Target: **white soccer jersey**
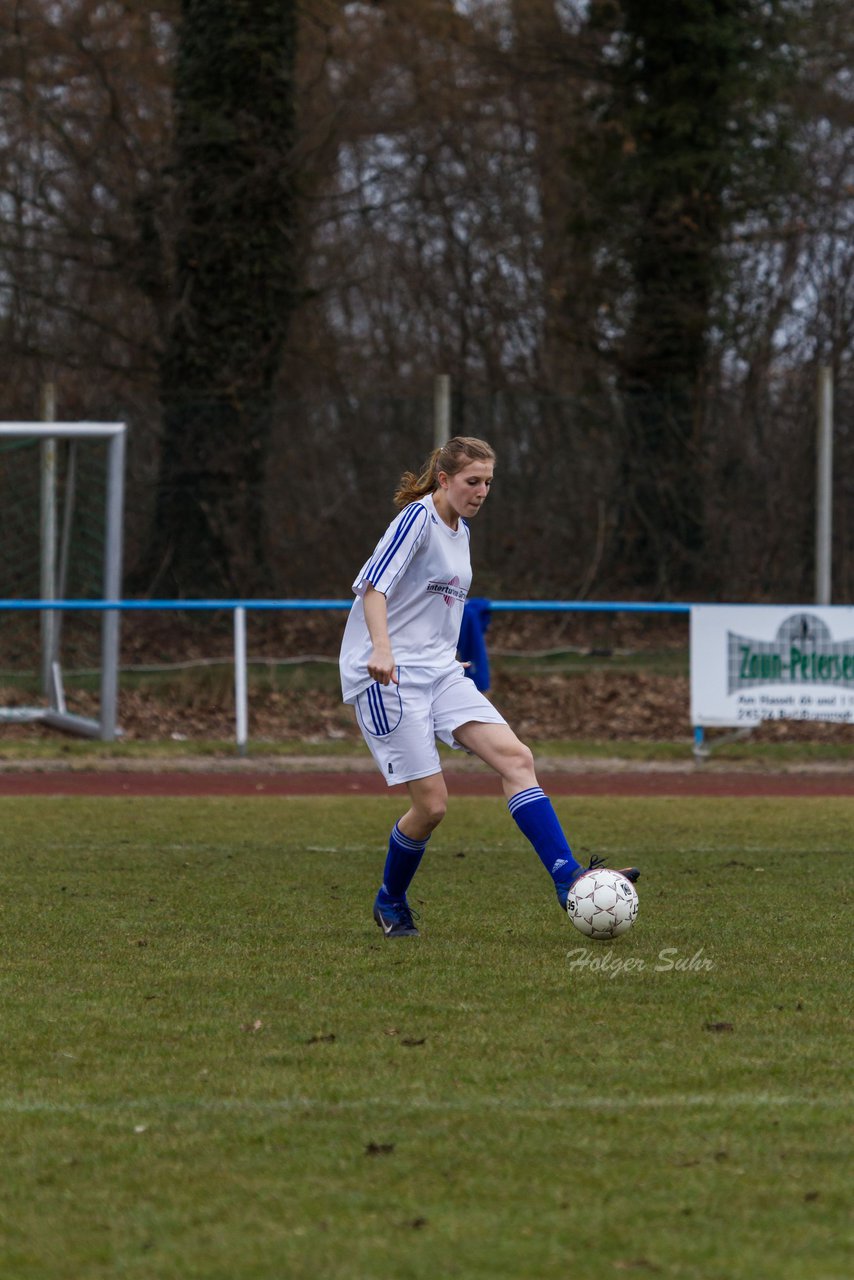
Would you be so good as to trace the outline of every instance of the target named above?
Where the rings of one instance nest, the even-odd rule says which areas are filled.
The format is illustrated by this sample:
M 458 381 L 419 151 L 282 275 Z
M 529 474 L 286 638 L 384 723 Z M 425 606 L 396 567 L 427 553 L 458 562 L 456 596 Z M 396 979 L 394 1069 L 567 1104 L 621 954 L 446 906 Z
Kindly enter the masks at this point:
M 345 628 L 340 657 L 342 689 L 345 702 L 353 702 L 373 681 L 366 668 L 373 647 L 365 620 L 363 598 L 369 584 L 386 597 L 389 633 L 395 664 L 438 673 L 454 663 L 464 604 L 471 582 L 471 569 L 468 526 L 461 519 L 455 532 L 438 515 L 431 494 L 406 506 L 395 518 L 352 585 L 356 596 Z

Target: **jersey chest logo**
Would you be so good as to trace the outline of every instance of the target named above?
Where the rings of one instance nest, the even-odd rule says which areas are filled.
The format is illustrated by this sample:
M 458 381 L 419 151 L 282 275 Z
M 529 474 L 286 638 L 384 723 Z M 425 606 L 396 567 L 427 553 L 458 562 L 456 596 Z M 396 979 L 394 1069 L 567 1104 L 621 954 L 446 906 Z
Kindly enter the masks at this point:
M 455 601 L 465 602 L 467 595 L 467 590 L 460 587 L 460 579 L 456 575 L 447 582 L 431 581 L 427 586 L 427 593 L 441 595 L 446 606 L 450 609 Z

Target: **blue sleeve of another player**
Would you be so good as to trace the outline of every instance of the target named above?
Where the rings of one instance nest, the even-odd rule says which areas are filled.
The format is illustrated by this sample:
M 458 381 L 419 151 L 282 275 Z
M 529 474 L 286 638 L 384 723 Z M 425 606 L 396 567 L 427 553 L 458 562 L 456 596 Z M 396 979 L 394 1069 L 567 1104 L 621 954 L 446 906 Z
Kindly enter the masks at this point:
M 353 591 L 358 595 L 363 595 L 368 585 L 388 596 L 428 534 L 428 516 L 426 508 L 419 502 L 413 502 L 402 511 L 389 527 L 377 546 L 372 556 L 362 569 L 353 586 Z
M 489 625 L 491 614 L 491 605 L 488 599 L 470 597 L 464 605 L 460 633 L 457 647 L 460 661 L 470 663 L 464 674 L 471 678 L 479 690 L 486 693 L 490 686 L 489 660 L 485 640 L 485 633 Z

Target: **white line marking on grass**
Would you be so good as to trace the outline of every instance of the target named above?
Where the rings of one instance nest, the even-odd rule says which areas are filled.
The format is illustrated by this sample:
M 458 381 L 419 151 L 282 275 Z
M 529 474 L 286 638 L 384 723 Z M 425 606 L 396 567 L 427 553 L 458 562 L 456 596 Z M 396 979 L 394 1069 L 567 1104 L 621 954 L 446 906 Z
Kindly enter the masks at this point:
M 381 1112 L 398 1111 L 445 1112 L 502 1111 L 531 1115 L 559 1111 L 611 1111 L 776 1108 L 805 1108 L 842 1109 L 850 1105 L 840 1095 L 805 1096 L 762 1093 L 734 1093 L 730 1094 L 685 1094 L 627 1097 L 578 1096 L 545 1100 L 535 1103 L 500 1097 L 482 1097 L 393 1099 L 377 1097 L 332 1100 L 301 1097 L 264 1099 L 244 1098 L 191 1098 L 185 1099 L 145 1098 L 99 1102 L 56 1102 L 45 1099 L 0 1098 L 0 1113 L 25 1115 L 52 1114 L 58 1115 L 119 1114 L 128 1112 L 205 1113 L 260 1113 L 324 1111 L 333 1112 L 368 1110 Z

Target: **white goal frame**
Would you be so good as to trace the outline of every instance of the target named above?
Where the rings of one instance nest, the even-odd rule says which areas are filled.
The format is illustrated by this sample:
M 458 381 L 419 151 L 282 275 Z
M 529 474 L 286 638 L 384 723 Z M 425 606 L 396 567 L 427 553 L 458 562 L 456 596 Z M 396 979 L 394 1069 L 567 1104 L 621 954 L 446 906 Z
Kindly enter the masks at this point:
M 118 678 L 120 610 L 106 606 L 121 599 L 126 423 L 0 422 L 0 439 L 41 440 L 41 480 L 40 547 L 41 575 L 40 599 L 32 605 L 40 610 L 42 643 L 41 666 L 42 688 L 48 699 L 48 707 L 0 709 L 0 721 L 39 721 L 63 731 L 105 741 L 114 741 L 117 731 Z M 105 525 L 102 599 L 98 601 L 65 601 L 61 597 L 57 556 L 57 440 L 105 440 L 107 444 Z M 100 703 L 97 720 L 79 716 L 67 712 L 57 648 L 57 618 L 61 608 L 96 608 L 102 613 L 101 636 Z M 64 529 L 63 556 L 67 550 L 67 534 Z

